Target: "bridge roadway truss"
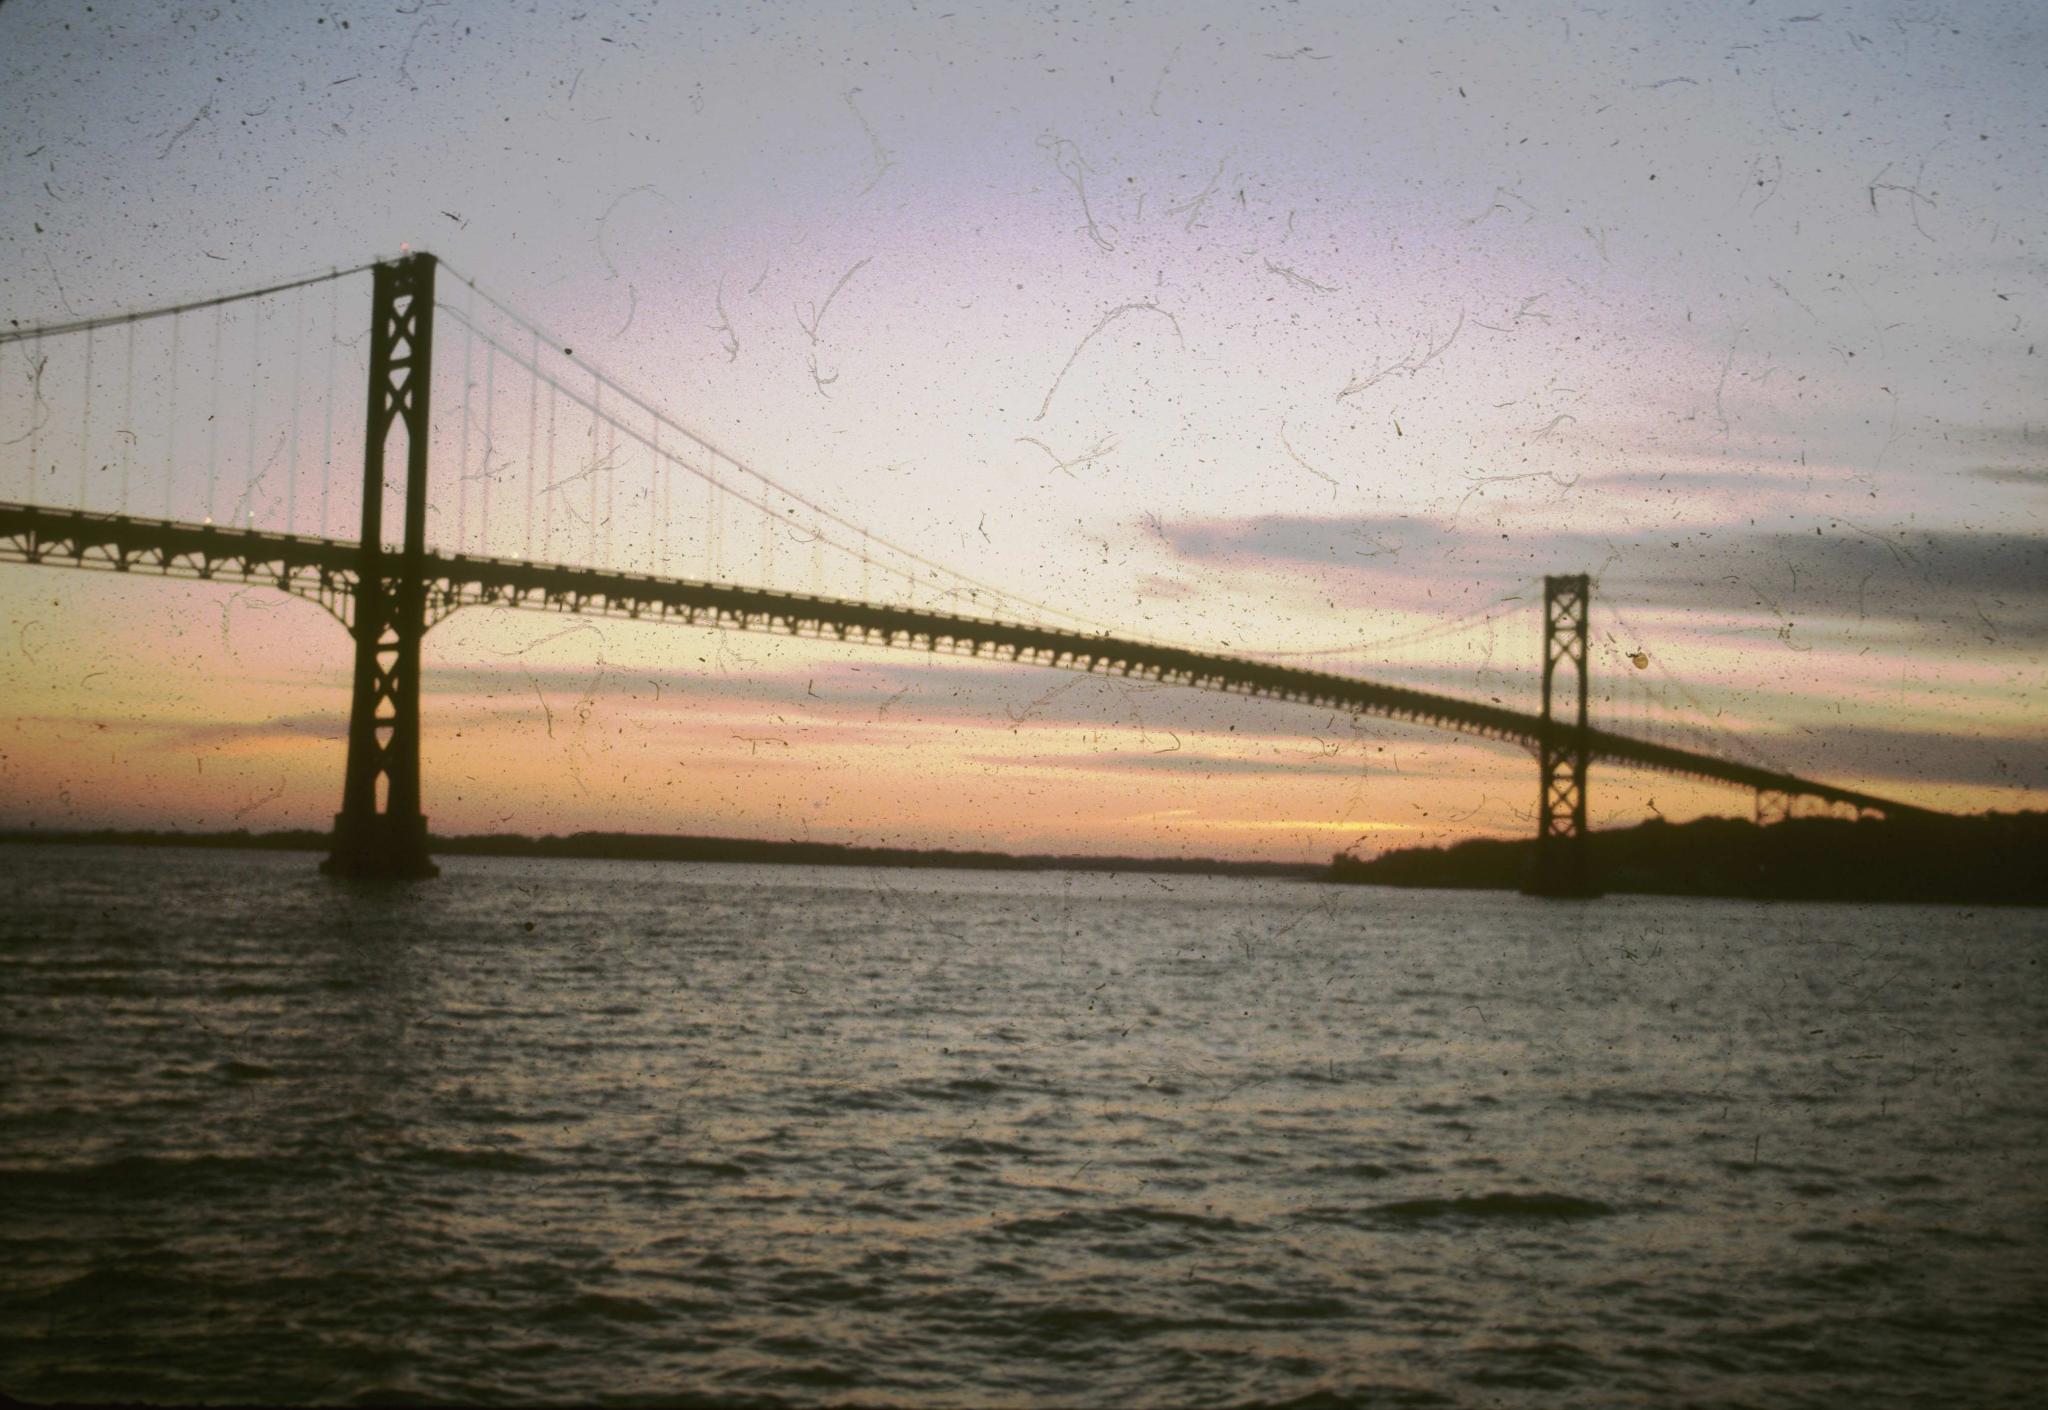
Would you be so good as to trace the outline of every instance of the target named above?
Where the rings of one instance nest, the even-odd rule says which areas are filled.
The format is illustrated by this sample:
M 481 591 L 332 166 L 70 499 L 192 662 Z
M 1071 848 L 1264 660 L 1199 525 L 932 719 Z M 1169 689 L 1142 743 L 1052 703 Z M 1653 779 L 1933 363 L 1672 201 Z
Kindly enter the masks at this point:
M 467 606 L 494 606 L 768 632 L 1111 675 L 1420 723 L 1519 745 L 1539 755 L 1545 750 L 1743 787 L 1765 796 L 1802 797 L 1895 818 L 1931 815 L 1928 810 L 1833 785 L 1499 706 L 1350 677 L 1103 635 L 1093 635 L 942 612 L 580 567 L 430 552 L 422 559 L 426 618 L 432 624 Z M 359 597 L 363 551 L 356 542 L 0 502 L 0 560 L 264 585 L 314 601 L 349 626 Z M 394 575 L 381 584 L 387 593 L 398 589 Z

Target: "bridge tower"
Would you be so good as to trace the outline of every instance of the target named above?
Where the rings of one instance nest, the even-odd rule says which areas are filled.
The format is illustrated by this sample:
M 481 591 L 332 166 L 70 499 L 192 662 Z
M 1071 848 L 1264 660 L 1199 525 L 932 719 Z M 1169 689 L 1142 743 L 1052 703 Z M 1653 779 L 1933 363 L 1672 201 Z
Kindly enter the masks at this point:
M 1554 897 L 1590 897 L 1598 894 L 1589 867 L 1585 800 L 1587 761 L 1589 576 L 1582 574 L 1545 576 L 1541 733 L 1539 744 L 1540 789 L 1537 843 L 1533 871 L 1524 888 L 1526 894 Z M 1554 706 L 1559 666 L 1570 666 L 1576 681 L 1576 722 L 1560 720 Z
M 426 821 L 421 809 L 419 753 L 419 647 L 426 628 L 423 578 L 435 260 L 424 252 L 374 267 L 359 574 L 352 632 L 357 645 L 343 802 L 335 821 L 333 853 L 321 864 L 323 872 L 344 877 L 415 879 L 439 874 L 428 854 Z M 395 556 L 384 550 L 382 523 L 388 441 L 395 426 L 405 435 L 404 545 Z

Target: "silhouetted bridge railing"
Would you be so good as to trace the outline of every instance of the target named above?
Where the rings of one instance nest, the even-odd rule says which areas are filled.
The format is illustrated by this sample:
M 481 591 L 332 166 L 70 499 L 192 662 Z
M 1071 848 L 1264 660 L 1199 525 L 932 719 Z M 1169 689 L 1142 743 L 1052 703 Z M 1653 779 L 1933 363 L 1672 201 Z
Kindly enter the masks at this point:
M 1928 811 L 1861 792 L 1604 730 L 1545 720 L 1539 715 L 1452 696 L 1215 653 L 936 611 L 748 588 L 713 582 L 427 551 L 420 564 L 429 624 L 468 606 L 494 606 L 759 631 L 1034 665 L 1249 696 L 1414 722 L 1539 749 L 1543 743 L 1638 767 L 1899 817 Z M 348 625 L 362 570 L 362 546 L 351 541 L 0 503 L 0 560 L 261 584 L 316 601 Z

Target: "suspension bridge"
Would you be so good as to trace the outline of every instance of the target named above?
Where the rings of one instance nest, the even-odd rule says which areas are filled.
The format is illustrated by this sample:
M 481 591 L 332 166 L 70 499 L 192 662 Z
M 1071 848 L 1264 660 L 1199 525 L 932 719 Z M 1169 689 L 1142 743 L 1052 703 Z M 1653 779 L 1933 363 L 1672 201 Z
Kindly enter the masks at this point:
M 346 877 L 432 877 L 420 766 L 420 649 L 425 632 L 459 608 L 484 605 L 759 631 L 1117 676 L 1415 722 L 1527 748 L 1538 760 L 1537 867 L 1528 889 L 1544 895 L 1591 895 L 1585 848 L 1587 768 L 1598 761 L 1727 784 L 1754 792 L 1760 816 L 1802 800 L 1894 818 L 1928 811 L 1727 755 L 1594 727 L 1588 716 L 1591 582 L 1584 574 L 1545 578 L 1541 704 L 1533 712 L 1286 663 L 1283 653 L 1229 654 L 1145 641 L 960 573 L 860 525 L 733 457 L 631 393 L 509 307 L 460 277 L 442 298 L 434 256 L 417 254 L 185 304 L 0 330 L 0 350 L 21 353 L 27 369 L 0 403 L 0 444 L 20 497 L 0 502 L 0 561 L 265 585 L 318 603 L 348 628 L 356 647 L 343 793 L 325 870 Z M 460 416 L 433 417 L 438 323 L 459 339 Z M 429 506 L 429 466 L 454 464 L 453 502 Z M 367 314 L 341 291 L 368 278 Z M 795 561 L 811 591 L 782 583 Z

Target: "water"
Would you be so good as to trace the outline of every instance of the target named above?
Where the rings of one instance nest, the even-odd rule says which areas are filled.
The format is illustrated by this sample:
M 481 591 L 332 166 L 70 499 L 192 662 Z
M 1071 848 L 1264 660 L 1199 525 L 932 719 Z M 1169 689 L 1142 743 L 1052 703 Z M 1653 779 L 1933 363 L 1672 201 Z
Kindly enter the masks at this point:
M 1592 905 L 1216 879 L 449 860 L 438 884 L 374 891 L 333 885 L 299 855 L 0 848 L 0 1391 L 30 1399 L 976 1405 L 2023 1404 L 2048 1375 L 2048 1201 L 2043 1172 L 2048 913 L 1611 900 Z

